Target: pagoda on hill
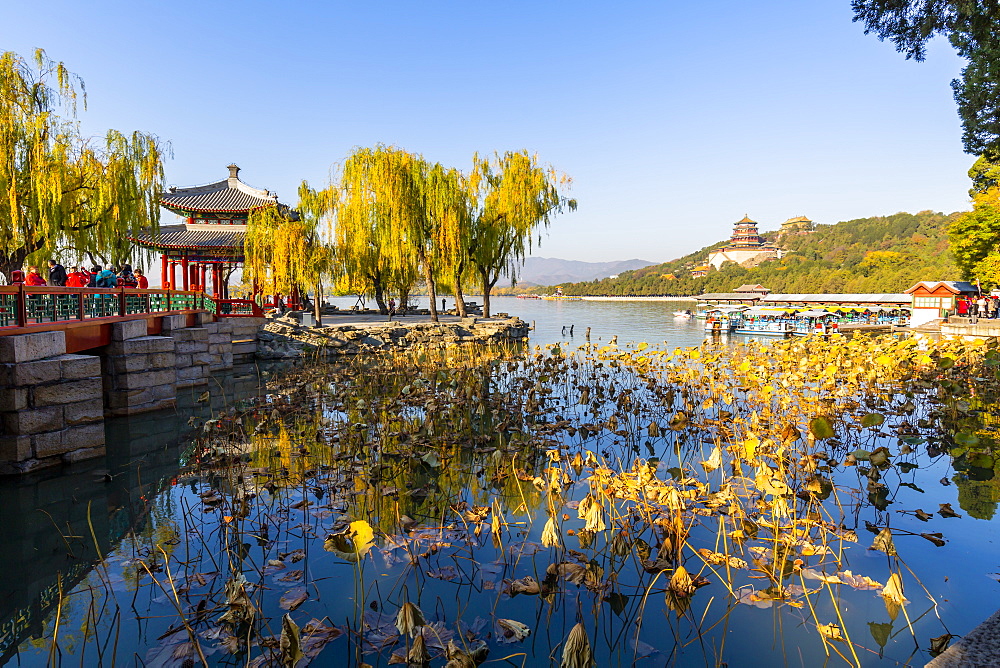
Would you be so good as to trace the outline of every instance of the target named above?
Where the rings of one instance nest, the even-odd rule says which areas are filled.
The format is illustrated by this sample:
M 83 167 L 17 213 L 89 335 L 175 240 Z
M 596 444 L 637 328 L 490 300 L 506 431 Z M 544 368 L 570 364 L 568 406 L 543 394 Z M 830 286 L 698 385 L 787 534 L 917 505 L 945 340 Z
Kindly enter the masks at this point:
M 770 259 L 780 259 L 785 252 L 773 245 L 768 244 L 758 231 L 757 223 L 745 215 L 743 219 L 735 223 L 733 233 L 729 244 L 708 254 L 708 264 L 718 270 L 727 262 L 732 262 L 747 267 L 755 266 L 761 262 Z
M 730 247 L 735 248 L 758 248 L 764 245 L 764 241 L 758 232 L 757 223 L 751 219 L 745 214 L 744 218 L 735 224 L 733 233 L 731 238 Z
M 156 232 L 150 230 L 130 238 L 135 243 L 161 253 L 161 281 L 164 288 L 208 291 L 208 279 L 211 278 L 211 294 L 217 298 L 229 299 L 228 281 L 233 271 L 245 262 L 244 249 L 248 216 L 251 211 L 270 206 L 287 207 L 279 203 L 276 194 L 264 189 L 253 188 L 239 180 L 240 167 L 230 163 L 228 179 L 210 184 L 186 188 L 171 187 L 169 191 L 161 194 L 159 200 L 161 206 L 186 219 L 183 224 L 160 226 Z M 181 270 L 180 281 L 176 275 L 178 266 Z

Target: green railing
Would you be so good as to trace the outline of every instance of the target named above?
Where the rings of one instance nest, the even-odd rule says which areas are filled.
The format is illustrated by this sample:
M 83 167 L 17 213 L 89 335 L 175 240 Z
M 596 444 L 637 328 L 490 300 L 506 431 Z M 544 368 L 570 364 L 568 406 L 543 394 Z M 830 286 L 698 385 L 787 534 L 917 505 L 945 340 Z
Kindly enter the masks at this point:
M 64 322 L 88 321 L 134 315 L 199 311 L 207 311 L 214 314 L 218 310 L 214 299 L 200 292 L 164 290 L 160 289 L 98 288 L 32 287 L 19 285 L 15 286 L 0 286 L 0 329 L 22 328 Z
M 219 299 L 214 302 L 216 309 L 216 314 L 220 317 L 263 317 L 263 311 L 261 307 L 252 300 L 238 299 Z

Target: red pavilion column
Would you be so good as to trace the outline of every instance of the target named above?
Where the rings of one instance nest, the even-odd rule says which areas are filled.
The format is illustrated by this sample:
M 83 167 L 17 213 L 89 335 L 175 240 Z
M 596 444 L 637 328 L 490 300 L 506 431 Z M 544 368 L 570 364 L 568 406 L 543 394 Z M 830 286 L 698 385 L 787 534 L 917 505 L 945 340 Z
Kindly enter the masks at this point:
M 165 255 L 161 255 L 161 285 L 164 289 L 168 289 L 168 266 L 169 264 L 167 255 L 163 254 Z
M 187 292 L 190 288 L 190 278 L 189 261 L 186 255 L 182 258 L 181 263 L 183 278 L 183 290 Z
M 203 292 L 207 292 L 206 287 L 206 280 L 207 264 L 203 263 L 200 266 L 200 287 Z
M 226 298 L 226 296 L 222 284 L 222 269 L 220 264 L 215 264 L 213 267 L 213 274 L 212 278 L 213 282 L 213 293 L 216 298 Z

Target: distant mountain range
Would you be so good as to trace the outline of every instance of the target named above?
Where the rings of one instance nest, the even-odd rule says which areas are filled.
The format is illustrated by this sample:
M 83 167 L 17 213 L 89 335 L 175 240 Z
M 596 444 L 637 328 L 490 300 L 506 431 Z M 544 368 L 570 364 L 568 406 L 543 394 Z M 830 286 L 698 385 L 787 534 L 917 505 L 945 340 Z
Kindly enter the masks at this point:
M 542 285 L 551 286 L 567 283 L 598 280 L 620 274 L 621 272 L 638 269 L 657 264 L 653 262 L 637 259 L 607 262 L 586 262 L 553 258 L 527 257 L 518 278 L 517 285 L 523 287 Z

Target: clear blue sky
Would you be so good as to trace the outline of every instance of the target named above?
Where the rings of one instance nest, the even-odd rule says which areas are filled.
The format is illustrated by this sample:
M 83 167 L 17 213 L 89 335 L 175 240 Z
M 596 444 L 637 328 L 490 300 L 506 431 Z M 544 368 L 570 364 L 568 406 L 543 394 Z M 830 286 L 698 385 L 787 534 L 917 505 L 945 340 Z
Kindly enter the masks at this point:
M 939 39 L 923 64 L 906 60 L 852 22 L 848 0 L 718 0 L 712 3 L 555 1 L 451 2 L 400 0 L 352 2 L 300 0 L 296 2 L 39 0 L 4 3 L 0 48 L 27 55 L 39 46 L 86 80 L 90 108 L 81 115 L 86 131 L 143 129 L 171 142 L 174 157 L 165 164 L 168 183 L 187 187 L 224 178 L 228 162 L 239 163 L 245 182 L 274 191 L 291 205 L 302 178 L 319 185 L 354 146 L 390 143 L 464 170 L 474 152 L 527 148 L 572 177 L 579 210 L 555 220 L 534 255 L 594 261 L 625 259 L 669 260 L 730 235 L 732 224 L 747 213 L 766 230 L 797 214 L 824 223 L 895 212 L 969 209 L 967 169 L 974 159 L 961 151 L 960 128 L 949 84 L 963 65 Z

